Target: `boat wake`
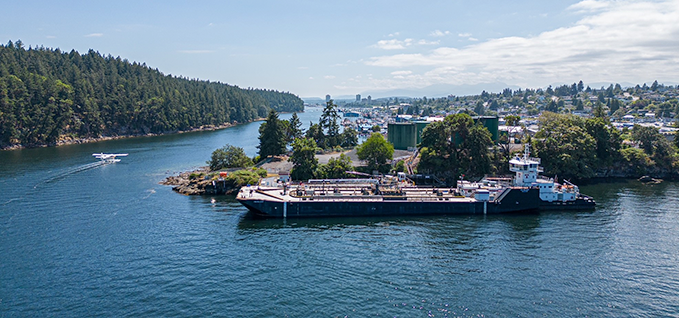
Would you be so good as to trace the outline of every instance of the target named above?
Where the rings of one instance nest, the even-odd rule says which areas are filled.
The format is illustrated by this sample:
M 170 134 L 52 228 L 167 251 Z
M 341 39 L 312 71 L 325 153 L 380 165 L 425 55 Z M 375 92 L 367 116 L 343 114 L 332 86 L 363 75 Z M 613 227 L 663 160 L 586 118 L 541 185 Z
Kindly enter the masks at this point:
M 109 164 L 111 162 L 103 161 L 99 161 L 91 163 L 82 165 L 67 169 L 67 170 L 60 172 L 55 175 L 48 178 L 40 183 L 51 183 L 65 178 L 72 175 L 88 170 L 92 169 Z M 41 184 L 39 183 L 33 187 L 36 188 Z

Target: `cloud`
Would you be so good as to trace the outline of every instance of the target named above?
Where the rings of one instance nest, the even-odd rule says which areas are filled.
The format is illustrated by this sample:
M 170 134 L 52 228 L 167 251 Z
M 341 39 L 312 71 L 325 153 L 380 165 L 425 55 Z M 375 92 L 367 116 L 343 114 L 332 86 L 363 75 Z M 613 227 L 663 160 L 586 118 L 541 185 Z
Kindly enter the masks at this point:
M 435 30 L 430 33 L 430 36 L 437 37 L 442 37 L 447 35 L 451 33 L 449 31 L 445 31 Z
M 212 50 L 180 50 L 179 53 L 190 54 L 206 54 L 213 53 L 216 51 Z
M 54 39 L 57 37 L 52 35 L 47 35 L 46 38 L 50 39 Z
M 569 9 L 572 10 L 582 12 L 591 12 L 600 10 L 608 8 L 611 4 L 611 1 L 591 0 L 584 0 L 570 6 Z
M 399 39 L 393 39 L 389 40 L 381 40 L 371 46 L 373 47 L 385 50 L 394 50 L 403 49 L 407 47 L 408 46 L 412 45 L 413 41 L 413 39 L 398 40 Z
M 437 83 L 460 84 L 472 84 L 498 82 L 534 87 L 556 82 L 573 82 L 581 79 L 589 82 L 610 81 L 637 83 L 653 79 L 664 80 L 679 76 L 679 28 L 679 0 L 653 1 L 642 1 L 634 0 L 618 1 L 613 5 L 606 1 L 584 0 L 570 7 L 569 10 L 589 10 L 575 24 L 547 31 L 535 36 L 496 38 L 459 48 L 439 47 L 432 50 L 409 54 L 395 54 L 372 57 L 363 63 L 372 66 L 401 69 L 408 68 L 422 70 L 418 73 L 412 73 L 400 81 L 392 76 L 362 84 L 380 88 L 407 87 L 422 87 Z M 469 34 L 458 34 L 473 41 Z
M 412 71 L 395 71 L 390 73 L 392 74 L 390 75 L 408 75 L 412 74 Z
M 328 75 L 324 76 L 324 79 L 335 79 L 336 77 L 332 75 Z
M 101 37 L 105 34 L 101 33 L 93 33 L 85 35 L 85 37 Z
M 471 37 L 472 34 L 470 33 L 459 33 L 458 36 L 461 37 Z
M 440 44 L 440 41 L 429 41 L 422 39 L 424 40 L 420 40 L 416 43 L 419 45 L 436 45 Z
M 398 32 L 394 32 L 394 33 L 387 35 L 390 37 L 395 37 L 401 34 Z

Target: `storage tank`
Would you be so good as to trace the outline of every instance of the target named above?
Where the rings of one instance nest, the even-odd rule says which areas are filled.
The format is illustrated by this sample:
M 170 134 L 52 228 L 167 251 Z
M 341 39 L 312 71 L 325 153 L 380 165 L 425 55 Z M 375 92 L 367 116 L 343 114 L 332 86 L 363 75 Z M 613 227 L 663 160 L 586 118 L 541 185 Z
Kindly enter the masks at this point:
M 416 147 L 417 143 L 417 126 L 413 123 L 388 123 L 388 129 L 387 140 L 392 143 L 395 149 L 406 150 L 410 147 Z
M 477 120 L 481 121 L 482 125 L 487 128 L 491 135 L 492 141 L 497 142 L 499 138 L 499 118 L 495 116 L 479 116 L 477 117 L 472 117 L 476 120 Z

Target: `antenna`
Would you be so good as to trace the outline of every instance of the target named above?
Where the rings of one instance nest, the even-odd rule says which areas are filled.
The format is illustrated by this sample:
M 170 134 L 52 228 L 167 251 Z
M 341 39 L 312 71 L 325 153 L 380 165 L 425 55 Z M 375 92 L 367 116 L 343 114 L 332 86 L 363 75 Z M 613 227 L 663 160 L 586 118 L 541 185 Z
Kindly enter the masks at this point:
M 530 144 L 528 143 L 526 143 L 524 151 L 524 158 L 527 159 L 530 157 Z

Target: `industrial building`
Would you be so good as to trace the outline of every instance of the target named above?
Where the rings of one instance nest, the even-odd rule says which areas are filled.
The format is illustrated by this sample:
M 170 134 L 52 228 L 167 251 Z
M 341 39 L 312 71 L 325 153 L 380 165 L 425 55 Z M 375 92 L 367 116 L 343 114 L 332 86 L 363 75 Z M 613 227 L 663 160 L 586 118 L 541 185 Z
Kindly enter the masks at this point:
M 388 141 L 393 144 L 395 149 L 405 150 L 416 147 L 420 143 L 423 130 L 432 121 L 412 121 L 408 122 L 404 122 L 388 123 L 387 137 Z M 487 128 L 491 134 L 491 138 L 494 142 L 498 142 L 499 133 L 498 129 L 499 123 L 499 118 L 494 116 L 476 116 L 471 118 L 473 118 L 475 122 L 481 122 L 483 126 Z

